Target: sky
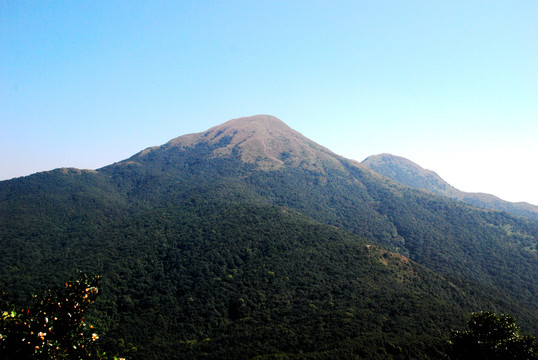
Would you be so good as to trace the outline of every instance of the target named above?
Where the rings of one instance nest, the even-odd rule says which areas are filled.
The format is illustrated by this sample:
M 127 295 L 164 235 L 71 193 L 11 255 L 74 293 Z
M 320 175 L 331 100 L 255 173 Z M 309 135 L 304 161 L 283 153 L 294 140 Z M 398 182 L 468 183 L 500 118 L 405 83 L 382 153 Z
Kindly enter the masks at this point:
M 538 1 L 384 1 L 249 0 L 245 1 L 52 1 L 0 0 L 0 181 L 60 167 L 95 169 L 124 159 L 150 146 L 160 145 L 177 136 L 202 131 L 234 118 L 259 114 L 272 114 L 304 135 L 340 155 L 360 161 L 373 154 L 389 153 L 410 159 L 421 166 L 434 171 L 453 186 L 464 191 L 489 193 L 510 201 L 524 201 L 538 205 Z

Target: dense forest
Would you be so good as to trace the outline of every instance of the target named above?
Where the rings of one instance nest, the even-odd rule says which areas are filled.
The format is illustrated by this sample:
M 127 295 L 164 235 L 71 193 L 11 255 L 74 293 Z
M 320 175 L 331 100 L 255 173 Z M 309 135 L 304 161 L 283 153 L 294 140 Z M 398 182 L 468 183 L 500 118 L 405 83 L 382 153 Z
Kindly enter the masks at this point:
M 88 317 L 99 332 L 102 351 L 131 359 L 191 358 L 226 359 L 375 359 L 442 358 L 451 329 L 463 327 L 470 311 L 488 311 L 514 314 L 524 333 L 538 333 L 538 291 L 537 222 L 496 211 L 483 210 L 403 186 L 327 151 L 276 123 L 247 120 L 240 127 L 228 125 L 144 151 L 131 158 L 96 171 L 60 169 L 0 183 L 0 290 L 4 291 L 2 303 L 28 307 L 34 295 L 60 284 L 77 272 L 100 275 L 100 294 Z M 267 126 L 280 136 L 263 140 L 273 145 L 276 156 L 252 155 L 245 132 L 256 134 L 257 126 Z

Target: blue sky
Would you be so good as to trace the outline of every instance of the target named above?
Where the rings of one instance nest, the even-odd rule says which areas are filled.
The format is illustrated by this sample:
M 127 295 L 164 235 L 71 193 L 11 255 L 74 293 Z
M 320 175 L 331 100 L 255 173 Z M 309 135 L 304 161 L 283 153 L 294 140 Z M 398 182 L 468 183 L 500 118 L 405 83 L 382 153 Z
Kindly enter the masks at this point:
M 257 114 L 273 114 L 304 135 L 339 154 L 360 161 L 370 155 L 387 152 L 405 157 L 436 172 L 460 190 L 488 192 L 507 200 L 538 203 L 538 1 L 98 1 L 8 1 L 0 1 L 0 180 L 61 167 L 98 168 L 125 158 L 149 146 L 158 145 L 183 134 L 202 131 L 230 119 Z

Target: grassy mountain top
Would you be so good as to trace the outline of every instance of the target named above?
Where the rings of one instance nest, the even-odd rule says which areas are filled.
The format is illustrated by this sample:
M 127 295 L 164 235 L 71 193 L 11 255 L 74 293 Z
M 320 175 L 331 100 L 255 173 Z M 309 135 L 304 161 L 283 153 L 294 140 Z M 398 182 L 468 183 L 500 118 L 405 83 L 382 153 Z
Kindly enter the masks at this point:
M 344 169 L 340 162 L 342 158 L 329 150 L 315 143 L 289 127 L 279 119 L 268 115 L 257 115 L 253 116 L 234 119 L 212 128 L 204 132 L 181 136 L 171 140 L 163 146 L 150 148 L 143 151 L 129 160 L 136 162 L 151 153 L 176 149 L 194 148 L 201 145 L 212 147 L 211 156 L 218 157 L 228 157 L 238 155 L 243 162 L 253 164 L 262 169 L 277 169 L 284 166 L 300 166 L 318 171 L 323 171 L 327 168 L 333 168 Z

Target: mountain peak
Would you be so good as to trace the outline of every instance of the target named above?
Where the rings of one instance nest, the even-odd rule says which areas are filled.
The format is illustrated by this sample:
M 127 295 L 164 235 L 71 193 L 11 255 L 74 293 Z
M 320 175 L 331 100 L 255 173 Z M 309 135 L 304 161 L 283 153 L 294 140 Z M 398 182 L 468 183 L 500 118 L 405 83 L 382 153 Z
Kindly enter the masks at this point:
M 259 130 L 281 129 L 292 130 L 281 120 L 273 116 L 269 115 L 265 115 L 261 114 L 247 117 L 242 117 L 230 120 L 213 128 L 233 127 L 237 129 L 246 128 Z
M 213 149 L 212 156 L 217 157 L 224 157 L 238 154 L 245 163 L 254 163 L 260 168 L 265 169 L 278 168 L 282 166 L 300 166 L 322 171 L 327 168 L 336 168 L 343 169 L 341 162 L 342 158 L 307 138 L 287 125 L 279 119 L 270 115 L 255 115 L 255 116 L 236 118 L 211 128 L 204 132 L 185 135 L 173 139 L 161 147 L 155 147 L 147 149 L 137 155 L 139 157 L 160 149 L 178 148 L 184 149 L 202 144 L 210 145 Z
M 424 189 L 440 195 L 456 198 L 458 190 L 454 188 L 443 180 L 438 174 L 433 171 L 425 169 L 406 158 L 386 153 L 370 156 L 363 161 L 362 164 L 375 171 L 385 176 L 411 187 L 415 188 Z

